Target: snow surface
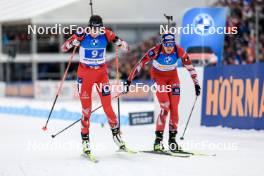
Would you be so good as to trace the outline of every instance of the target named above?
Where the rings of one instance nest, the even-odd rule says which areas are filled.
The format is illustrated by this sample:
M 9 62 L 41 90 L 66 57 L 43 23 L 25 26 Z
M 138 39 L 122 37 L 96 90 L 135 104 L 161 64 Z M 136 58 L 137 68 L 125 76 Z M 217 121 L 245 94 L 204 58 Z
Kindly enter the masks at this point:
M 179 141 L 184 148 L 192 149 L 209 153 L 214 153 L 218 156 L 212 157 L 205 157 L 199 156 L 188 158 L 173 158 L 173 157 L 139 153 L 134 155 L 114 152 L 118 150 L 112 140 L 110 129 L 108 126 L 102 127 L 98 124 L 92 124 L 90 135 L 92 148 L 94 155 L 101 161 L 95 164 L 88 161 L 84 158 L 80 156 L 81 152 L 80 125 L 76 125 L 62 134 L 53 139 L 50 136 L 73 121 L 65 120 L 52 119 L 49 124 L 47 133 L 41 130 L 46 120 L 42 118 L 28 117 L 17 115 L 0 114 L 0 176 L 59 176 L 57 175 L 69 176 L 75 175 L 82 176 L 136 176 L 166 176 L 171 175 L 194 176 L 238 176 L 260 176 L 264 174 L 262 167 L 264 162 L 264 131 L 246 130 L 237 130 L 219 127 L 209 127 L 192 126 L 188 130 L 184 141 Z M 154 125 L 132 127 L 128 126 L 122 126 L 123 137 L 129 147 L 135 150 L 146 150 L 152 148 L 154 137 Z M 43 102 L 28 100 L 24 100 L 24 105 L 31 102 L 32 106 L 41 107 Z M 2 100 L 1 105 L 11 103 L 13 106 L 16 102 L 23 101 L 18 99 L 10 99 L 4 104 Z M 135 109 L 151 109 L 151 104 L 141 105 Z M 181 122 L 179 130 L 181 135 L 184 127 Z M 167 133 L 166 131 L 164 141 L 166 145 L 167 137 Z M 123 106 L 129 107 L 129 103 Z
M 60 175 L 67 176 L 78 175 L 103 176 L 107 175 L 124 176 L 147 175 L 155 176 L 170 175 L 185 175 L 183 176 L 196 175 L 206 176 L 213 175 L 241 175 L 251 175 L 258 176 L 263 175 L 264 149 L 263 131 L 255 131 L 235 130 L 224 128 L 217 128 L 193 127 L 188 132 L 185 141 L 180 143 L 183 145 L 190 143 L 197 144 L 202 141 L 211 145 L 221 144 L 230 145 L 235 145 L 232 147 L 211 149 L 206 147 L 198 149 L 212 153 L 216 153 L 217 157 L 204 157 L 176 158 L 147 154 L 139 154 L 133 155 L 116 153 L 116 147 L 112 140 L 110 131 L 108 126 L 102 127 L 96 124 L 92 124 L 91 129 L 91 140 L 93 152 L 101 162 L 95 164 L 90 162 L 80 156 L 81 150 L 80 141 L 79 124 L 53 139 L 49 135 L 71 123 L 71 121 L 55 120 L 51 121 L 48 132 L 43 132 L 41 128 L 44 122 L 42 119 L 0 114 L 0 137 L 1 141 L 0 148 L 0 176 L 51 176 Z M 145 126 L 132 127 L 126 126 L 122 127 L 123 137 L 129 146 L 135 150 L 151 149 L 154 137 L 153 131 L 155 126 L 151 125 Z

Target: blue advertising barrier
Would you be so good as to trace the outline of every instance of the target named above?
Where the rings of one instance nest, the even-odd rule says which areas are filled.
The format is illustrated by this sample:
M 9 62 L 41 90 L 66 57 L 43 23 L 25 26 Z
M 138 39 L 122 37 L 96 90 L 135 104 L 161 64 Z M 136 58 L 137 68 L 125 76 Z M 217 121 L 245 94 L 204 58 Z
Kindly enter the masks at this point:
M 201 125 L 208 126 L 219 126 L 243 129 L 255 129 L 257 130 L 264 129 L 264 63 L 260 64 L 256 64 L 235 66 L 207 67 L 204 70 L 203 92 L 202 103 L 202 116 Z
M 6 106 L 0 106 L 0 113 L 12 115 L 22 115 L 25 117 L 33 117 L 42 118 L 46 119 L 48 117 L 49 111 L 48 109 L 34 108 L 27 106 L 18 107 Z M 80 119 L 82 116 L 82 114 L 78 112 L 76 112 L 70 111 L 64 108 L 63 108 L 59 110 L 54 110 L 51 116 L 51 119 L 70 120 L 73 121 Z M 93 123 L 105 124 L 109 122 L 108 121 L 105 114 L 100 114 L 96 113 L 98 114 L 92 114 L 91 117 L 90 121 Z M 128 116 L 122 115 L 120 117 L 121 122 L 119 123 L 122 125 L 129 125 L 129 120 Z
M 218 59 L 218 62 L 220 65 L 222 56 L 222 51 L 224 44 L 224 33 L 226 25 L 226 20 L 227 8 L 193 8 L 186 12 L 184 15 L 182 22 L 183 31 L 181 32 L 181 36 L 180 45 L 186 50 L 191 47 L 195 47 L 199 46 L 204 47 L 209 47 L 216 55 Z M 190 28 L 194 30 L 184 32 L 184 28 Z

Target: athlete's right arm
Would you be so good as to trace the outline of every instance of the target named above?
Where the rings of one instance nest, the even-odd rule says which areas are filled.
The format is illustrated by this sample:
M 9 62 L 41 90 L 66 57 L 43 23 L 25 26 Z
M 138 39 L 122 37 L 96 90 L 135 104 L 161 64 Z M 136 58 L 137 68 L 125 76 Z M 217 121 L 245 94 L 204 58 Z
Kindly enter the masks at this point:
M 78 46 L 80 44 L 80 40 L 81 41 L 85 38 L 82 36 L 77 34 L 73 34 L 70 38 L 67 39 L 61 47 L 61 51 L 64 52 L 66 52 L 74 46 Z
M 146 64 L 150 61 L 156 58 L 158 54 L 158 46 L 155 46 L 145 53 L 138 63 L 136 64 L 130 73 L 127 81 L 131 82 L 139 73 Z

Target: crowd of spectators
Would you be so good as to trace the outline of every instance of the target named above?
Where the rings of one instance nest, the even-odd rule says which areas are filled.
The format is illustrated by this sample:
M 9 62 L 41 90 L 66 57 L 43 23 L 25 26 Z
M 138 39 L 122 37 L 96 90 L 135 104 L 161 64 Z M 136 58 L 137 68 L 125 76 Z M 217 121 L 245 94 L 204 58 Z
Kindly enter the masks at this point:
M 225 39 L 223 56 L 222 63 L 226 65 L 231 64 L 249 64 L 257 61 L 255 60 L 264 61 L 264 5 L 263 0 L 218 0 L 213 6 L 227 7 L 229 9 L 229 13 L 227 19 L 227 27 L 238 27 L 238 34 L 225 35 Z M 258 11 L 259 23 L 258 21 L 259 27 L 259 47 L 258 55 L 256 55 L 256 42 L 257 44 L 256 37 L 256 11 Z
M 30 39 L 28 35 L 24 32 L 19 31 L 15 32 L 11 31 L 4 31 L 2 36 L 3 52 L 5 53 L 9 53 L 11 49 L 14 50 L 19 53 L 30 53 Z
M 264 63 L 264 5 L 263 0 L 219 0 L 212 6 L 221 7 L 225 7 L 229 9 L 229 12 L 227 18 L 227 27 L 238 27 L 238 34 L 229 34 L 225 35 L 224 49 L 223 52 L 222 64 L 226 65 L 235 64 L 248 64 L 255 63 L 257 60 Z M 120 73 L 119 78 L 123 79 L 127 78 L 132 68 L 139 60 L 146 51 L 153 46 L 159 41 L 159 36 L 155 36 L 148 40 L 141 43 L 134 49 L 129 54 L 123 54 L 121 58 L 119 58 L 119 68 Z M 256 57 L 256 24 L 256 10 L 258 10 L 259 24 L 259 53 Z M 111 78 L 114 78 L 116 73 L 115 61 L 114 59 L 108 62 L 108 66 Z M 149 79 L 149 66 L 145 66 L 147 67 L 141 72 L 140 77 L 142 79 Z
M 264 4 L 263 0 L 219 0 L 212 5 L 215 7 L 224 7 L 228 8 L 228 13 L 226 25 L 228 27 L 238 27 L 238 34 L 229 34 L 225 35 L 224 49 L 223 52 L 222 64 L 226 65 L 233 64 L 249 64 L 257 62 L 255 61 L 260 61 L 264 62 Z M 159 42 L 160 36 L 158 35 L 140 43 L 128 53 L 122 53 L 119 59 L 119 79 L 127 79 L 132 68 L 140 59 L 147 50 Z M 3 28 L 3 34 L 2 39 L 4 52 L 7 53 L 10 47 L 14 47 L 20 53 L 30 53 L 30 36 L 25 33 L 25 25 L 17 29 L 18 32 L 10 31 L 10 27 Z M 46 36 L 40 39 L 41 42 L 38 43 L 38 52 L 58 52 L 59 45 L 58 36 Z M 107 62 L 110 78 L 116 78 L 116 69 L 115 58 Z M 147 65 L 140 75 L 140 79 L 149 79 L 149 72 L 150 66 Z M 257 42 L 256 33 L 256 14 L 258 14 L 259 40 L 258 49 L 259 47 L 258 55 L 256 55 Z
M 7 54 L 9 53 L 10 49 L 15 50 L 16 53 L 21 54 L 28 54 L 32 52 L 32 35 L 28 33 L 27 29 L 28 29 L 27 25 L 21 25 L 17 24 L 19 25 L 3 25 L 2 34 L 2 41 L 3 51 L 6 55 Z M 36 49 L 38 53 L 58 53 L 59 51 L 59 41 L 58 43 L 59 36 L 50 34 L 46 35 L 42 34 L 43 35 L 37 35 L 37 44 Z
M 147 52 L 151 47 L 155 46 L 157 42 L 159 42 L 160 37 L 159 35 L 151 37 L 149 40 L 147 40 L 142 42 L 137 45 L 136 48 L 131 49 L 131 52 L 122 54 L 122 56 L 118 59 L 119 61 L 119 78 L 124 80 L 128 78 L 129 74 L 133 67 L 141 58 L 145 52 Z M 114 58 L 107 63 L 110 75 L 110 78 L 115 78 L 116 76 L 116 62 Z M 148 79 L 150 78 L 149 71 L 150 67 L 149 65 L 145 65 L 147 66 L 141 71 L 140 75 L 140 79 Z

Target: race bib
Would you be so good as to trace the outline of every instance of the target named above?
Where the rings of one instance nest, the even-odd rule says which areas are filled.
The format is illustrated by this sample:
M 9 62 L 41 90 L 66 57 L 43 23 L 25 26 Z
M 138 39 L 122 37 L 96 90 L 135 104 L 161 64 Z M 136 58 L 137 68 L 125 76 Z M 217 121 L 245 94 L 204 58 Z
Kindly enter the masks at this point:
M 85 58 L 94 59 L 100 59 L 104 58 L 105 49 L 85 49 L 85 53 L 84 54 Z

